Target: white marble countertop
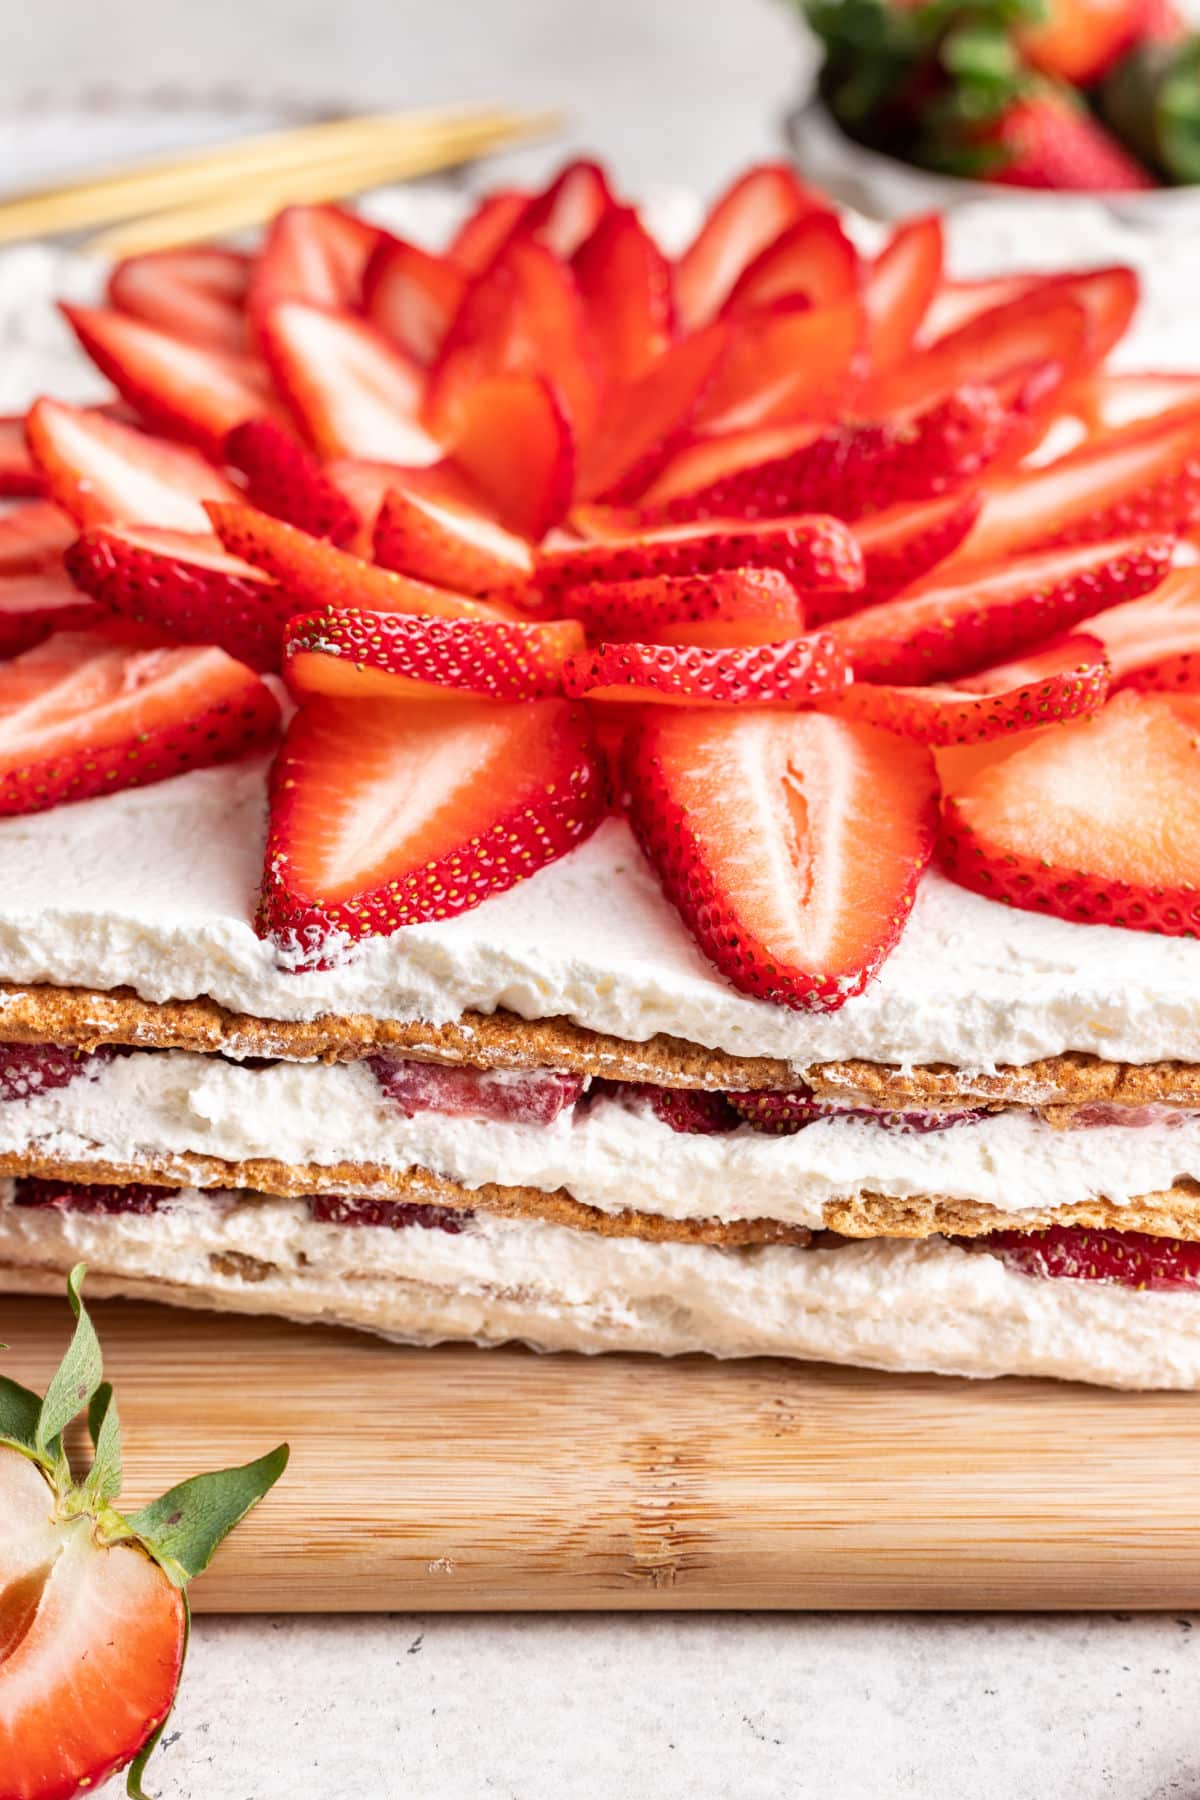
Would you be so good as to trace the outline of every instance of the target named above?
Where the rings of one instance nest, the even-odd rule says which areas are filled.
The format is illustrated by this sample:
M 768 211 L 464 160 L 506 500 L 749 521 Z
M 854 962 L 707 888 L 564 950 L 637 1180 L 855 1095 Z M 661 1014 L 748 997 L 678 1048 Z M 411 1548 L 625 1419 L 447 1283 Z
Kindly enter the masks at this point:
M 1200 1737 L 1196 1708 L 1200 1629 L 1176 1617 L 991 1618 L 734 1615 L 659 1616 L 199 1619 L 178 1709 L 150 1775 L 150 1791 L 168 1800 L 469 1800 L 494 1794 L 502 1800 L 881 1800 L 888 1795 L 954 1800 L 971 1791 L 988 1800 L 1163 1800 L 1200 1795 Z M 802 82 L 808 54 L 781 0 L 282 0 L 207 0 L 203 7 L 164 6 L 161 0 L 37 0 L 37 28 L 6 35 L 0 105 L 87 89 L 215 88 L 383 105 L 490 96 L 572 109 L 570 143 L 602 150 L 629 187 L 682 182 L 710 191 L 741 163 L 778 150 L 778 120 Z M 564 154 L 562 144 L 509 158 L 496 177 L 533 175 Z

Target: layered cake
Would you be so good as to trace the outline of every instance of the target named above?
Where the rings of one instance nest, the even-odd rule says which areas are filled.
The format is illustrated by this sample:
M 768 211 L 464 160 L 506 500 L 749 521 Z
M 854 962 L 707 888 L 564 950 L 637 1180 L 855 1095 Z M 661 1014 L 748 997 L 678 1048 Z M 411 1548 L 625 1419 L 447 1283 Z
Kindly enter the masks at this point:
M 1091 265 L 1067 232 L 1058 270 L 1034 272 L 1006 211 L 953 228 L 922 218 L 877 241 L 780 166 L 750 170 L 678 245 L 656 235 L 595 164 L 573 163 L 540 193 L 492 193 L 434 250 L 336 207 L 289 208 L 253 252 L 200 248 L 121 263 L 98 295 L 69 260 L 54 266 L 78 360 L 22 296 L 19 413 L 0 425 L 0 1282 L 9 1292 L 52 1291 L 85 1259 L 90 1291 L 359 1326 L 405 1342 L 521 1340 L 546 1350 L 767 1353 L 940 1373 L 1052 1375 L 1136 1388 L 1200 1386 L 1200 569 L 1200 378 L 1164 322 L 1191 305 L 1186 266 Z

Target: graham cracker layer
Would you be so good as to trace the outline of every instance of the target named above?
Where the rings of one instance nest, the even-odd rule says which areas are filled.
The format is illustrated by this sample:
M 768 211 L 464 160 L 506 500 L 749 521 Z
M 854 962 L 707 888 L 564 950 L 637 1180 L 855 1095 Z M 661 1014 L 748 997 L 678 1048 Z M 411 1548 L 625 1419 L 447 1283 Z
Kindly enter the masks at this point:
M 1116 1105 L 1170 1104 L 1200 1108 L 1200 1065 L 1168 1060 L 1142 1065 L 1108 1062 L 1087 1053 L 1069 1053 L 984 1072 L 967 1072 L 942 1063 L 904 1068 L 856 1059 L 795 1068 L 779 1058 L 735 1056 L 661 1033 L 641 1043 L 594 1032 L 563 1018 L 529 1021 L 507 1012 L 464 1015 L 458 1022 L 438 1025 L 352 1014 L 299 1022 L 264 1019 L 229 1011 L 206 999 L 155 1004 L 127 990 L 104 992 L 78 988 L 0 984 L 0 1041 L 49 1042 L 90 1050 L 102 1044 L 286 1060 L 354 1061 L 378 1052 L 497 1070 L 556 1069 L 599 1077 L 707 1090 L 788 1089 L 802 1076 L 818 1097 L 891 1109 L 935 1109 L 963 1105 L 1069 1106 L 1100 1102 Z

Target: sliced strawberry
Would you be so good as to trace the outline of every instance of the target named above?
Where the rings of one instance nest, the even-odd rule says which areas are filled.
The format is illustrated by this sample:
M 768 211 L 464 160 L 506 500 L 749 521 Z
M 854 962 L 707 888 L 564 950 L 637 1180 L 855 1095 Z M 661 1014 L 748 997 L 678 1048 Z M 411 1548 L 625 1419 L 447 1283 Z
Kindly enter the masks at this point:
M 264 571 L 294 598 L 294 612 L 327 606 L 385 613 L 422 614 L 435 617 L 492 620 L 512 617 L 507 609 L 474 600 L 378 567 L 240 503 L 213 506 L 210 515 L 214 530 L 229 553 Z
M 738 1128 L 740 1121 L 723 1094 L 693 1089 L 671 1089 L 647 1083 L 624 1082 L 615 1085 L 618 1095 L 646 1101 L 657 1118 L 674 1131 L 685 1135 L 724 1135 Z
M 754 428 L 695 439 L 674 451 L 666 465 L 638 500 L 637 511 L 649 522 L 660 516 L 667 517 L 669 503 L 682 498 L 685 507 L 690 504 L 689 497 L 738 474 L 791 455 L 819 438 L 828 426 L 821 420 L 809 420 L 798 423 Z
M 1009 904 L 1084 923 L 1102 923 L 1175 936 L 1200 934 L 1200 696 L 1122 692 L 1094 717 L 1044 733 L 981 772 L 944 801 L 942 856 L 947 872 L 961 884 Z
M 1064 404 L 1080 418 L 1089 433 L 1112 431 L 1139 422 L 1161 421 L 1163 416 L 1177 409 L 1200 410 L 1200 376 L 1191 374 L 1142 372 L 1111 372 L 1101 368 L 1073 386 L 1064 397 Z
M 16 1181 L 12 1204 L 18 1207 L 64 1213 L 147 1216 L 166 1209 L 181 1190 L 139 1183 L 110 1184 L 66 1182 L 52 1178 L 23 1177 Z
M 0 657 L 13 656 L 41 641 L 54 629 L 86 627 L 102 616 L 99 608 L 81 595 L 61 568 L 48 568 L 22 574 L 0 575 Z
M 721 636 L 721 628 L 748 624 L 769 628 L 771 635 L 758 641 L 777 641 L 803 631 L 804 611 L 791 581 L 776 569 L 734 568 L 697 576 L 660 577 L 641 580 L 603 582 L 571 589 L 569 607 L 591 637 L 615 641 L 627 640 L 704 642 L 704 638 L 676 636 L 678 627 L 708 627 L 712 633 L 708 641 L 714 644 L 729 641 Z
M 911 591 L 830 624 L 829 630 L 845 651 L 858 679 L 906 685 L 949 680 L 1035 645 L 1121 600 L 1144 594 L 1157 585 L 1169 568 L 1172 550 L 1169 540 L 1132 537 L 1110 543 L 1045 553 L 995 565 L 979 565 L 938 574 Z
M 815 634 L 763 645 L 709 648 L 690 645 L 656 645 L 634 642 L 604 643 L 568 658 L 562 670 L 563 691 L 568 695 L 610 702 L 653 703 L 687 707 L 804 706 L 840 693 L 849 678 L 845 660 L 828 635 Z
M 1029 1277 L 1103 1282 L 1149 1292 L 1194 1291 L 1200 1284 L 1200 1243 L 1117 1229 L 1094 1229 L 1071 1225 L 1051 1227 L 1026 1234 L 1016 1231 L 994 1232 L 966 1242 L 965 1247 L 998 1255 L 1010 1267 Z
M 493 261 L 510 238 L 515 228 L 529 207 L 531 197 L 519 189 L 495 190 L 483 198 L 465 220 L 451 241 L 447 253 L 450 260 L 469 275 L 479 274 Z
M 724 304 L 742 270 L 786 228 L 803 214 L 826 209 L 825 203 L 803 185 L 791 167 L 780 164 L 764 164 L 741 176 L 713 205 L 696 237 L 677 265 L 675 280 L 677 302 L 682 326 L 690 331 L 712 319 Z
M 0 1044 L 0 1101 L 22 1101 L 64 1088 L 82 1076 L 94 1074 L 118 1053 L 114 1046 L 101 1045 L 91 1052 L 49 1043 L 6 1043 Z
M 810 310 L 804 301 L 781 300 L 738 316 L 727 355 L 696 413 L 696 424 L 711 434 L 831 415 L 843 409 L 857 376 L 864 326 L 862 307 L 857 297 Z
M 736 1092 L 726 1095 L 728 1103 L 738 1117 L 760 1132 L 778 1136 L 792 1135 L 819 1120 L 833 1117 L 861 1119 L 884 1129 L 908 1133 L 929 1134 L 974 1121 L 983 1116 L 979 1111 L 903 1112 L 854 1107 L 817 1100 L 809 1087 L 803 1085 L 793 1090 Z
M 402 240 L 381 235 L 363 275 L 363 307 L 370 322 L 418 363 L 429 364 L 435 357 L 464 296 L 468 276 L 448 258 L 434 255 Z
M 225 459 L 246 478 L 246 497 L 255 507 L 315 535 L 343 545 L 359 531 L 359 517 L 350 502 L 324 471 L 318 459 L 286 429 L 273 419 L 251 419 L 234 428 L 225 442 Z
M 666 349 L 674 337 L 674 308 L 671 271 L 669 263 L 632 208 L 612 206 L 574 255 L 572 265 L 603 379 L 608 387 L 637 380 Z
M 980 315 L 1017 299 L 1039 285 L 1045 278 L 1032 271 L 965 281 L 944 281 L 932 300 L 924 320 L 920 336 L 923 342 L 931 344 L 955 331 Z
M 30 450 L 45 477 L 54 501 L 82 527 L 113 522 L 131 522 L 200 533 L 209 529 L 202 502 L 238 499 L 237 490 L 195 450 L 152 436 L 112 418 L 43 398 L 29 411 L 26 427 Z
M 249 348 L 245 311 L 252 259 L 240 252 L 211 246 L 191 246 L 142 254 L 118 262 L 108 280 L 108 300 L 113 308 L 180 339 L 220 351 L 240 353 Z
M 596 162 L 580 159 L 566 164 L 540 194 L 532 195 L 516 226 L 519 234 L 533 236 L 559 258 L 568 261 L 616 205 L 605 171 Z
M 723 310 L 731 315 L 762 307 L 784 298 L 802 296 L 814 309 L 854 298 L 861 283 L 860 259 L 856 248 L 833 212 L 815 211 L 797 218 L 760 252 L 738 277 Z
M 597 582 L 628 581 L 660 576 L 699 575 L 739 568 L 774 568 L 783 572 L 800 591 L 852 591 L 862 585 L 862 556 L 852 532 L 840 520 L 819 516 L 801 516 L 762 524 L 721 522 L 706 526 L 670 527 L 537 552 L 534 578 L 545 596 L 553 601 L 572 588 Z
M 313 1221 L 352 1228 L 383 1228 L 395 1231 L 408 1229 L 437 1230 L 450 1235 L 460 1235 L 475 1218 L 474 1210 L 467 1208 L 333 1195 L 315 1195 L 307 1198 L 308 1211 Z
M 63 311 L 85 351 L 137 414 L 155 429 L 188 440 L 212 457 L 221 456 L 227 433 L 245 419 L 273 414 L 278 408 L 266 385 L 265 373 L 247 359 L 182 340 L 121 312 L 64 305 Z
M 506 529 L 533 541 L 564 518 L 570 506 L 575 477 L 575 446 L 571 425 L 553 386 L 542 376 L 528 373 L 501 375 L 480 381 L 458 404 L 449 462 L 483 499 Z
M 924 406 L 966 383 L 1002 383 L 1034 367 L 1054 364 L 1064 375 L 1077 373 L 1085 365 L 1090 348 L 1090 316 L 1082 300 L 1065 293 L 1034 291 L 975 318 L 924 350 L 920 350 L 872 382 L 869 398 L 871 409 L 888 414 Z
M 438 460 L 440 448 L 418 421 L 425 381 L 420 366 L 363 319 L 301 302 L 285 302 L 265 310 L 260 319 L 260 341 L 277 383 L 299 425 L 321 453 L 421 465 Z
M 299 605 L 292 595 L 251 565 L 225 553 L 212 537 L 130 526 L 102 526 L 87 530 L 65 555 L 66 567 L 77 589 L 94 598 L 103 608 L 158 630 L 183 643 L 216 645 L 257 671 L 279 670 L 284 626 Z
M 0 418 L 0 497 L 40 496 L 45 490 L 44 479 L 30 456 L 26 442 L 23 415 Z
M 1094 439 L 1056 462 L 1020 471 L 990 488 L 979 519 L 959 552 L 959 560 L 991 560 L 1044 547 L 1091 543 L 1130 532 L 1184 531 L 1200 517 L 1200 408 L 1169 415 L 1157 423 L 1140 422 Z
M 1032 677 L 1002 689 L 988 683 L 973 691 L 969 679 L 956 689 L 943 687 L 896 687 L 857 681 L 835 701 L 839 715 L 864 719 L 920 743 L 938 746 L 965 745 L 1008 737 L 1094 713 L 1105 701 L 1109 680 L 1108 664 L 1098 640 L 1081 659 L 1079 641 L 1068 639 L 1071 650 L 1041 654 L 1042 669 Z
M 663 886 L 704 953 L 737 989 L 794 1009 L 834 1010 L 866 986 L 898 939 L 935 837 L 936 776 L 928 751 L 869 726 L 816 713 L 706 713 L 660 709 L 646 716 L 630 748 L 627 767 L 632 824 Z
M 638 496 L 659 473 L 690 431 L 720 374 L 731 342 L 728 329 L 719 323 L 672 344 L 637 377 L 610 394 L 600 420 L 585 447 L 577 483 L 579 497 L 615 503 Z
M 556 699 L 502 705 L 485 701 L 397 705 L 390 700 L 318 701 L 306 705 L 292 722 L 275 766 L 263 890 L 257 923 L 261 935 L 274 937 L 296 962 L 322 963 L 340 939 L 389 934 L 409 924 L 455 916 L 525 879 L 590 835 L 604 814 L 603 782 L 583 710 Z
M 270 740 L 279 726 L 279 705 L 260 679 L 220 650 L 143 645 L 111 631 L 63 632 L 0 667 L 0 815 L 28 813 L 130 787 L 147 785 L 191 769 L 227 761 Z
M 564 692 L 564 662 L 585 647 L 582 628 L 573 621 L 542 623 L 442 619 L 331 609 L 293 617 L 287 626 L 284 668 L 289 687 L 298 695 L 454 701 L 474 696 L 501 701 L 534 700 Z
M 348 211 L 334 205 L 290 205 L 275 216 L 252 270 L 247 305 L 255 326 L 266 311 L 283 300 L 294 300 L 333 310 L 356 307 L 361 300 L 363 274 L 379 235 L 377 229 Z
M 408 470 L 391 463 L 351 458 L 334 458 L 323 461 L 323 472 L 351 508 L 358 522 L 357 530 L 345 545 L 366 558 L 371 556 L 374 529 L 385 498 L 390 491 L 401 488 L 407 491 L 423 470 Z
M 863 593 L 852 598 L 853 609 L 891 597 L 928 574 L 964 541 L 980 511 L 981 499 L 976 492 L 970 491 L 912 505 L 895 506 L 854 523 L 854 532 L 864 556 L 865 582 Z
M 449 502 L 432 499 L 416 491 L 391 488 L 384 497 L 374 528 L 375 560 L 385 568 L 475 597 L 511 597 L 522 592 L 533 578 L 533 554 L 528 542 L 488 517 Z
M 871 370 L 877 376 L 897 366 L 908 355 L 938 291 L 942 275 L 944 252 L 942 221 L 937 214 L 913 219 L 896 228 L 867 271 L 863 294 L 867 326 L 867 351 Z
M 48 500 L 30 500 L 0 512 L 0 576 L 58 568 L 63 553 L 76 536 L 77 528 L 70 515 Z
M 1200 571 L 1194 566 L 1173 571 L 1153 592 L 1102 612 L 1089 619 L 1087 629 L 1102 645 L 1111 666 L 1112 690 L 1127 687 L 1144 690 L 1189 691 L 1200 689 Z
M 550 1070 L 494 1071 L 463 1066 L 450 1066 L 380 1055 L 369 1058 L 369 1065 L 384 1093 L 408 1116 L 430 1111 L 448 1116 L 483 1118 L 522 1124 L 549 1125 L 577 1102 L 584 1090 L 584 1077 Z

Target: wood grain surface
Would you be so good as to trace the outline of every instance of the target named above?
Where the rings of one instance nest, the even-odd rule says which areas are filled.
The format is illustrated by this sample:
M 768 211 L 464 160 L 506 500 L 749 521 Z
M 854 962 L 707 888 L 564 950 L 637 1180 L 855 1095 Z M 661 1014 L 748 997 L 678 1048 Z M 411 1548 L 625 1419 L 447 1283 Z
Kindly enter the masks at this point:
M 94 1307 L 126 1430 L 127 1498 L 138 1503 L 196 1469 L 247 1460 L 288 1437 L 294 1460 L 276 1492 L 235 1534 L 193 1592 L 198 1608 L 241 1611 L 714 1608 L 1113 1609 L 1200 1607 L 1200 1396 L 1121 1394 L 1063 1384 L 888 1375 L 782 1362 L 543 1357 L 519 1351 L 405 1350 L 346 1333 L 111 1302 Z M 42 1388 L 67 1338 L 67 1309 L 58 1301 L 0 1298 L 5 1371 Z

